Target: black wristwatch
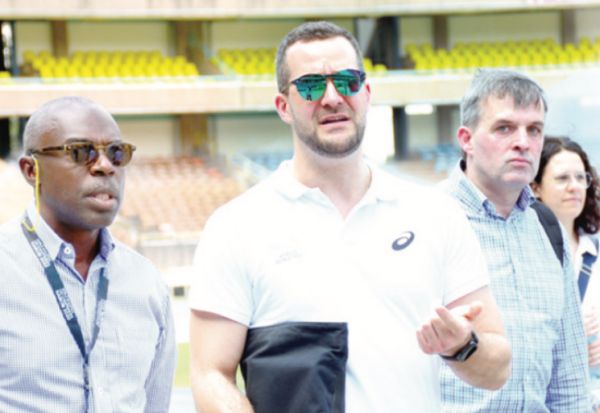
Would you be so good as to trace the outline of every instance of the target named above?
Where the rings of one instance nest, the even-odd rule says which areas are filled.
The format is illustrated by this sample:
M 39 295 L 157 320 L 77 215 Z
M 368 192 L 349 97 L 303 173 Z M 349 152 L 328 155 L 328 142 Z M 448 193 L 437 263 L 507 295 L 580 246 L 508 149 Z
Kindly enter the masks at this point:
M 474 331 L 471 332 L 471 337 L 467 344 L 460 349 L 452 356 L 448 356 L 440 355 L 443 359 L 448 360 L 460 362 L 464 362 L 477 350 L 478 344 L 478 338 Z

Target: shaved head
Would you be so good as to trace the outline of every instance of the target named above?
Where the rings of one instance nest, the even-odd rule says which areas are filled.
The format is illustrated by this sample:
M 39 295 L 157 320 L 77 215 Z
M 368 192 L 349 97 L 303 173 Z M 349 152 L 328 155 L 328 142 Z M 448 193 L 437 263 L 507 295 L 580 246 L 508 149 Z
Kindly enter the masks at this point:
M 60 115 L 66 111 L 88 109 L 103 112 L 110 116 L 104 108 L 96 103 L 86 98 L 75 96 L 68 96 L 55 99 L 48 102 L 43 105 L 33 113 L 27 122 L 24 132 L 23 139 L 23 144 L 24 152 L 27 153 L 31 149 L 38 147 L 42 137 L 54 134 L 60 125 Z M 115 121 L 115 126 L 118 131 L 118 127 Z

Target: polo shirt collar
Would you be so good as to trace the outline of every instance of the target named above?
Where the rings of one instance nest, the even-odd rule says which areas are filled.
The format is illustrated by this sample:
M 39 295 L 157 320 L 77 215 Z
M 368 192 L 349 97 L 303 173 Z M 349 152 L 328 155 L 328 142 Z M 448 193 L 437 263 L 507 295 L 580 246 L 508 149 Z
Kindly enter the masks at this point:
M 401 187 L 399 178 L 393 176 L 372 164 L 373 163 L 367 162 L 371 171 L 371 184 L 365 196 L 365 199 L 370 199 L 376 201 L 381 201 L 385 202 L 390 201 L 395 201 L 407 197 L 408 194 L 404 193 Z
M 281 163 L 277 170 L 273 173 L 272 178 L 276 189 L 285 196 L 291 199 L 298 199 L 304 196 L 311 196 L 316 193 L 323 194 L 319 188 L 309 188 L 297 180 L 293 173 L 291 160 L 286 160 Z M 391 201 L 398 199 L 401 195 L 399 190 L 393 190 L 395 186 L 389 182 L 390 178 L 387 174 L 367 160 L 367 164 L 371 172 L 371 183 L 361 202 Z
M 311 190 L 312 189 L 299 182 L 295 177 L 293 173 L 291 160 L 284 160 L 279 166 L 276 171 L 272 174 L 271 178 L 276 189 L 282 194 L 291 199 L 298 199 Z
M 34 227 L 38 236 L 45 246 L 51 258 L 54 259 L 63 258 L 64 255 L 70 255 L 69 248 L 72 253 L 74 258 L 74 249 L 72 245 L 60 238 L 37 211 L 33 203 L 26 208 L 26 213 Z M 115 248 L 115 244 L 109 232 L 106 228 L 102 228 L 99 233 L 100 241 L 99 255 L 106 261 L 111 252 Z

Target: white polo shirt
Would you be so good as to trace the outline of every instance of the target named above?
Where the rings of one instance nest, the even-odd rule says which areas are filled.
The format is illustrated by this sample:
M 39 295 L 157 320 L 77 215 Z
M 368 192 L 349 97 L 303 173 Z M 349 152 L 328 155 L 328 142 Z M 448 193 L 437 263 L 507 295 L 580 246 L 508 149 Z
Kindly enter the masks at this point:
M 446 304 L 488 284 L 487 269 L 477 241 L 462 211 L 452 199 L 432 188 L 426 188 L 402 181 L 374 167 L 371 187 L 345 220 L 319 188 L 307 188 L 293 177 L 290 163 L 283 163 L 273 175 L 216 211 L 207 223 L 195 257 L 195 269 L 190 296 L 191 308 L 218 314 L 253 328 L 291 321 L 347 322 L 349 334 L 349 351 L 346 382 L 346 413 L 403 412 L 440 412 L 439 373 L 439 357 L 424 354 L 417 345 L 416 331 L 422 323 L 431 317 L 435 306 Z

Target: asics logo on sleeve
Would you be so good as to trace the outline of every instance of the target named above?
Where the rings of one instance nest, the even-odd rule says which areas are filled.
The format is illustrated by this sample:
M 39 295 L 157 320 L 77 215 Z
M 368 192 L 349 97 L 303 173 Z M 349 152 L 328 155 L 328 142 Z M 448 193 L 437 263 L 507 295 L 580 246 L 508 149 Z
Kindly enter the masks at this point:
M 393 241 L 392 245 L 392 249 L 396 251 L 399 251 L 404 249 L 408 247 L 413 241 L 415 237 L 414 233 L 411 231 L 407 231 L 403 233 L 402 232 L 398 238 Z

